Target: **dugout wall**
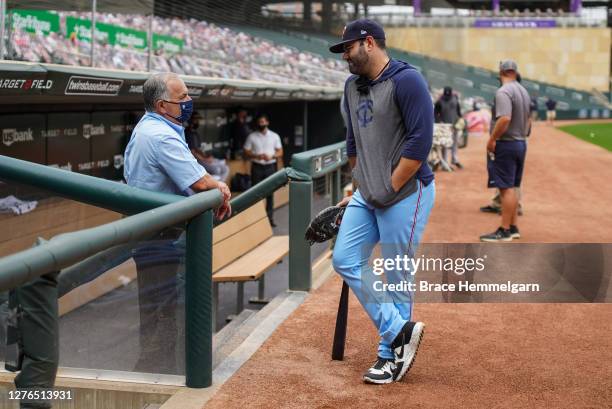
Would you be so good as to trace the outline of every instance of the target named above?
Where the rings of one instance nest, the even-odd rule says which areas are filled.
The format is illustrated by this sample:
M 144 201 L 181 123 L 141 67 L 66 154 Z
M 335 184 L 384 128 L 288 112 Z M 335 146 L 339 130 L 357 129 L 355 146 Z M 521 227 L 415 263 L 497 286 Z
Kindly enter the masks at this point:
M 52 65 L 9 62 L 0 65 L 0 128 L 2 135 L 0 154 L 104 178 L 117 180 L 122 178 L 123 152 L 133 128 L 144 112 L 142 105 L 142 86 L 149 74 Z M 344 135 L 342 121 L 339 111 L 339 101 L 342 89 L 286 85 L 256 81 L 233 81 L 185 76 L 184 79 L 195 102 L 195 108 L 202 116 L 202 125 L 199 130 L 202 141 L 221 157 L 229 146 L 228 124 L 239 107 L 246 108 L 252 116 L 264 111 L 271 116 L 271 128 L 282 136 L 287 158 L 293 153 L 329 144 L 342 139 Z

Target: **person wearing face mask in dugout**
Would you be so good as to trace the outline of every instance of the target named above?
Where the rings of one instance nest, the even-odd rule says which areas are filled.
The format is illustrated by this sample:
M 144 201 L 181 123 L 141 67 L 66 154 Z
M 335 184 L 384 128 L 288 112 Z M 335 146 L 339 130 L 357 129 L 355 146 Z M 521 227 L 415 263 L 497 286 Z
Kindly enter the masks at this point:
M 283 151 L 280 136 L 276 133 L 268 129 L 269 123 L 269 117 L 265 114 L 261 114 L 256 117 L 255 124 L 257 129 L 254 133 L 249 134 L 244 145 L 244 155 L 246 159 L 251 159 L 252 163 L 251 170 L 251 180 L 253 186 L 276 172 L 277 168 L 277 160 L 283 156 Z M 273 196 L 271 195 L 266 198 L 266 211 L 272 227 L 276 226 L 273 220 Z
M 214 179 L 197 161 L 190 151 L 186 142 L 183 124 L 190 120 L 193 110 L 193 103 L 184 82 L 175 73 L 159 73 L 151 76 L 143 85 L 143 94 L 145 114 L 134 129 L 125 152 L 124 177 L 128 185 L 147 190 L 186 196 L 206 190 L 219 189 L 224 201 L 214 214 L 220 220 L 231 214 L 230 198 L 231 194 L 227 185 Z M 177 352 L 177 321 L 178 291 L 181 286 L 178 277 L 184 251 L 184 235 L 181 229 L 168 228 L 134 250 L 133 256 L 137 271 L 139 314 L 139 329 L 140 357 L 134 368 L 135 372 L 176 373 L 178 367 Z

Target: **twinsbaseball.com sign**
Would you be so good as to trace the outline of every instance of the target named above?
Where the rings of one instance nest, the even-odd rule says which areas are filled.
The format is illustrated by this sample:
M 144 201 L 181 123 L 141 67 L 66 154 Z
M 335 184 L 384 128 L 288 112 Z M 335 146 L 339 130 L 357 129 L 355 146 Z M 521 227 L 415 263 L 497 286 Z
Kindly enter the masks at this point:
M 91 77 L 75 76 L 71 76 L 67 84 L 65 91 L 65 95 L 84 95 L 107 96 L 117 96 L 123 84 L 123 80 L 108 79 Z

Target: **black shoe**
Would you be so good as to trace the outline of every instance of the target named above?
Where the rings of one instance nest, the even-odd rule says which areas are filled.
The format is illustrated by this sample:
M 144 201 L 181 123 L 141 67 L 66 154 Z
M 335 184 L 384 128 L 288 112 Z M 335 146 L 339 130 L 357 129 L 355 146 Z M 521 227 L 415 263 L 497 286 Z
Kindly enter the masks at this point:
M 480 241 L 485 242 L 498 242 L 505 241 L 503 242 L 512 241 L 512 236 L 509 229 L 507 230 L 500 226 L 495 232 L 488 234 L 480 236 Z
M 394 373 L 396 369 L 396 365 L 393 359 L 387 359 L 378 357 L 376 363 L 364 373 L 363 378 L 364 382 L 368 383 L 377 384 L 385 384 L 393 382 L 394 378 Z
M 270 221 L 270 224 L 272 228 L 277 227 L 277 226 L 274 221 Z
M 510 225 L 509 231 L 512 238 L 513 239 L 520 239 L 521 236 L 519 231 L 518 227 L 514 225 Z
M 424 332 L 424 324 L 421 322 L 407 322 L 402 329 L 400 333 L 392 343 L 392 347 L 396 357 L 395 362 L 396 368 L 393 380 L 396 381 L 400 381 L 413 364 L 419 346 Z
M 488 205 L 480 208 L 481 213 L 482 212 L 489 213 L 501 214 L 501 209 L 496 207 L 490 206 L 492 205 Z
M 464 167 L 461 163 L 457 161 L 458 162 L 454 162 L 453 165 L 454 166 L 459 169 L 463 169 Z

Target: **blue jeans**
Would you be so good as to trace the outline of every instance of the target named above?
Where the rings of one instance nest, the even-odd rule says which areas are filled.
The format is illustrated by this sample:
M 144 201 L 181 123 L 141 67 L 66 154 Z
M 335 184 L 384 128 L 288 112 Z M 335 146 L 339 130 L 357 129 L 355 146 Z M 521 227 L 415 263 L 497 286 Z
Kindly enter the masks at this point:
M 383 259 L 395 259 L 397 255 L 413 257 L 421 238 L 435 200 L 435 184 L 433 180 L 427 187 L 419 181 L 417 191 L 401 201 L 386 208 L 375 208 L 365 201 L 357 189 L 344 214 L 333 252 L 333 266 L 352 290 L 366 311 L 376 327 L 381 338 L 378 349 L 378 357 L 394 359 L 391 344 L 406 323 L 411 320 L 412 310 L 412 293 L 387 292 L 383 297 L 373 289 L 373 282 L 382 278 L 374 275 L 372 266 L 368 263 L 375 244 L 381 242 L 381 251 Z M 399 270 L 386 270 L 385 275 L 386 283 L 396 283 L 400 281 L 412 281 L 413 275 L 403 268 Z

